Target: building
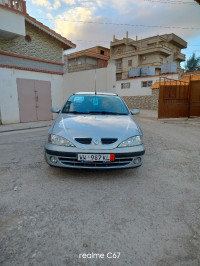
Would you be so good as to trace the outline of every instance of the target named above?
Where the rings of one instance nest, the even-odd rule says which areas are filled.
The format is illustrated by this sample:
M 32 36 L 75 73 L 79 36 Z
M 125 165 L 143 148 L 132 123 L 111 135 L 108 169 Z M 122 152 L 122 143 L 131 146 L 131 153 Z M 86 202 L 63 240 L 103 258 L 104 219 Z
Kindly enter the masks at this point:
M 101 46 L 97 46 L 84 50 L 82 50 L 78 52 L 70 54 L 66 56 L 68 68 L 68 72 L 73 72 L 87 70 L 107 67 L 108 61 L 110 57 L 110 49 Z
M 161 66 L 165 63 L 176 63 L 179 71 L 181 61 L 182 62 L 185 61 L 185 55 L 181 53 L 181 49 L 187 48 L 187 43 L 182 39 L 173 33 L 169 34 L 159 35 L 139 40 L 136 35 L 136 41 L 128 37 L 128 31 L 126 37 L 121 40 L 116 39 L 113 35 L 113 40 L 110 44 L 110 55 L 111 59 L 115 60 L 117 70 L 116 71 L 116 80 L 128 78 L 128 73 L 131 68 L 139 68 L 150 67 L 150 66 L 155 68 L 155 75 L 159 75 L 161 72 Z
M 1 78 L 0 89 L 0 119 L 3 124 L 11 123 L 26 122 L 42 120 L 49 120 L 53 118 L 50 112 L 51 104 L 60 106 L 63 102 L 63 76 L 65 72 L 64 55 L 64 51 L 76 47 L 73 43 L 27 14 L 25 1 L 21 0 L 0 0 L 0 15 L 1 19 L 0 30 L 0 74 Z

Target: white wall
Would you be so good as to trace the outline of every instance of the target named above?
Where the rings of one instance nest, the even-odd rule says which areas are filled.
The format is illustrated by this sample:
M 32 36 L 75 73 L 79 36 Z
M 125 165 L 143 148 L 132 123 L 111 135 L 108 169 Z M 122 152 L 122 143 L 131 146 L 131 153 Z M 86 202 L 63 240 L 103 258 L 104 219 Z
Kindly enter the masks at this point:
M 25 36 L 25 21 L 24 16 L 7 10 L 8 9 L 0 8 L 0 29 L 7 32 L 13 33 L 19 35 Z
M 108 64 L 108 68 L 102 68 L 94 70 L 95 69 L 89 70 L 67 73 L 64 76 L 64 97 L 67 98 L 72 94 L 78 92 L 84 92 L 95 91 L 95 75 L 96 77 L 96 90 L 100 92 L 113 92 L 115 84 L 115 78 L 116 68 L 114 64 Z
M 142 87 L 142 85 L 141 85 L 143 81 L 153 81 L 152 85 L 153 84 L 157 81 L 159 81 L 159 76 L 150 76 L 146 77 L 131 78 L 124 80 L 120 80 L 116 82 L 116 93 L 120 96 L 136 96 L 151 95 L 152 93 L 152 89 L 149 88 L 151 87 Z M 130 88 L 125 89 L 121 89 L 121 84 L 123 83 L 130 83 Z M 178 79 L 178 74 L 170 74 L 165 76 L 172 79 Z
M 19 112 L 18 97 L 16 78 L 30 79 L 50 81 L 51 83 L 52 106 L 56 106 L 60 107 L 64 104 L 65 100 L 63 96 L 63 75 L 57 75 L 35 72 L 19 70 L 14 69 L 0 68 L 0 75 L 1 79 L 0 86 L 0 106 L 1 120 L 3 124 L 16 123 L 20 122 Z
M 0 86 L 0 116 L 3 124 L 16 123 L 20 122 L 17 87 L 16 78 L 22 78 L 29 79 L 50 81 L 51 83 L 52 106 L 60 108 L 71 94 L 81 91 L 95 91 L 95 70 L 90 70 L 68 73 L 61 75 L 50 74 L 5 68 L 0 68 L 0 75 L 1 79 Z M 147 87 L 141 87 L 141 81 L 153 81 L 153 83 L 159 80 L 159 76 L 154 76 L 134 78 L 130 79 L 117 81 L 115 80 L 116 74 L 116 68 L 113 62 L 109 63 L 107 68 L 96 69 L 96 90 L 100 92 L 111 92 L 116 93 L 121 96 L 128 96 L 151 95 L 153 91 Z M 126 83 L 130 81 L 130 88 L 126 89 L 121 89 L 121 83 Z M 178 74 L 173 74 L 164 76 L 173 79 L 178 79 Z

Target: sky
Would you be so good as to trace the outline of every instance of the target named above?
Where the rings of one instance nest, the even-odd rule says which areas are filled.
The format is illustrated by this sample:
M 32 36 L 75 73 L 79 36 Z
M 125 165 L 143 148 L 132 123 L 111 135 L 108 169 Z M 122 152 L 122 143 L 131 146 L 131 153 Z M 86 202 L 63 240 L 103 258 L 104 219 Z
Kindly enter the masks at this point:
M 181 51 L 186 55 L 186 61 L 191 56 L 194 51 L 197 56 L 200 56 L 200 6 L 194 0 L 89 0 L 26 0 L 28 14 L 76 44 L 76 48 L 68 50 L 67 53 L 72 53 L 84 49 L 99 45 L 109 48 L 114 34 L 117 39 L 125 38 L 127 30 L 130 38 L 135 39 L 137 35 L 140 40 L 141 39 L 160 34 L 173 33 L 185 40 L 188 44 L 188 48 Z

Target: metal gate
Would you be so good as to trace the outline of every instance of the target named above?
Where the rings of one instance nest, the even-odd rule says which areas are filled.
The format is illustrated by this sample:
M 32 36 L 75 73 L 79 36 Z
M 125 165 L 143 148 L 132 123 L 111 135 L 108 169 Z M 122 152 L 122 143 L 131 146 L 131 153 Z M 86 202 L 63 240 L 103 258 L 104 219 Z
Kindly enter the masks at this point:
M 26 79 L 17 79 L 18 98 L 19 104 L 20 122 L 28 122 L 46 120 L 50 120 L 52 119 L 52 115 L 50 111 L 51 105 L 52 107 L 51 94 L 51 82 L 47 81 L 36 80 Z
M 191 80 L 190 85 L 190 103 L 189 116 L 200 116 L 200 81 Z
M 159 85 L 159 97 L 158 114 L 158 118 L 178 118 L 183 117 L 200 116 L 200 80 L 193 80 L 191 76 L 188 82 L 166 79 L 168 78 L 164 78 L 164 81 L 160 80 Z

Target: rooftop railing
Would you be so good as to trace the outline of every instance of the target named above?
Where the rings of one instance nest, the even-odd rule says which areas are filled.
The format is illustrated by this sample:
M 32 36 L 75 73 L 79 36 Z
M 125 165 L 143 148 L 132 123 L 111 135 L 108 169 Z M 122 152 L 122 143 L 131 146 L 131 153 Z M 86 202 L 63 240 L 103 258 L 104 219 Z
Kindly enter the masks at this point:
M 23 0 L 0 0 L 0 4 L 1 6 L 5 6 L 5 7 L 14 11 L 20 12 L 21 13 L 26 14 L 26 2 Z

